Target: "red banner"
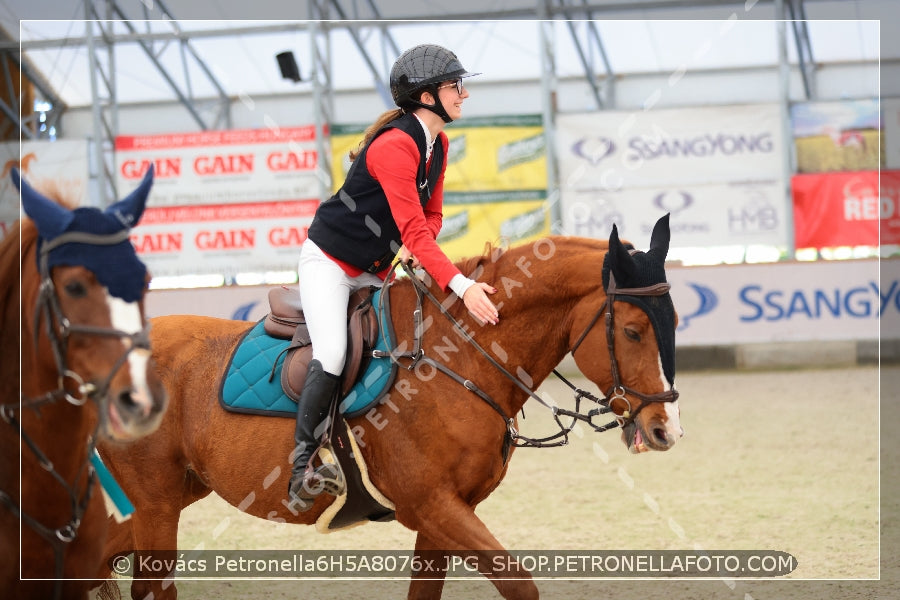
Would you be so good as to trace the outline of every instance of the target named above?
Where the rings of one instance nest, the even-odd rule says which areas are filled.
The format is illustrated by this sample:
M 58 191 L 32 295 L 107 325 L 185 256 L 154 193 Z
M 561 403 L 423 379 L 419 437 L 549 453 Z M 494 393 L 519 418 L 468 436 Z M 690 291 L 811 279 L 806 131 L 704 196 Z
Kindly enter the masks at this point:
M 900 243 L 900 171 L 881 171 L 879 180 L 879 171 L 861 171 L 795 175 L 792 180 L 795 244 L 797 248 L 849 246 L 871 246 Z

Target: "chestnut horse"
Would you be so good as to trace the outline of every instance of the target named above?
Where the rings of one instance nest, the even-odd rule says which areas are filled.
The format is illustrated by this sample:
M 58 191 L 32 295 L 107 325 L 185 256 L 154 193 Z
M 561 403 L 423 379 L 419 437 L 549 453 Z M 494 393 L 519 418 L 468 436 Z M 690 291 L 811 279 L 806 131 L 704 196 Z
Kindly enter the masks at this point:
M 133 194 L 104 211 L 87 207 L 70 210 L 38 193 L 13 171 L 13 180 L 21 190 L 23 209 L 30 218 L 22 219 L 0 244 L 0 346 L 4 354 L 0 366 L 0 526 L 0 587 L 5 597 L 21 599 L 85 598 L 101 561 L 108 516 L 90 458 L 100 437 L 121 442 L 131 441 L 154 430 L 159 425 L 168 399 L 152 365 L 143 310 L 143 297 L 148 277 L 128 237 L 130 226 L 139 221 L 152 180 L 151 171 Z
M 498 287 L 497 301 L 502 303 L 500 324 L 481 327 L 459 302 L 443 302 L 448 297 L 434 285 L 401 278 L 388 287 L 398 347 L 412 348 L 417 337 L 413 312 L 422 301 L 422 360 L 415 368 L 398 370 L 388 404 L 383 403 L 376 418 L 369 415 L 349 419 L 374 486 L 395 506 L 395 519 L 417 533 L 415 556 L 441 565 L 450 554 L 476 561 L 504 598 L 537 598 L 537 589 L 528 572 L 516 565 L 500 573 L 491 557 L 511 558 L 474 510 L 498 485 L 506 473 L 511 447 L 529 442 L 516 433 L 516 414 L 537 387 L 570 351 L 581 373 L 608 393 L 597 404 L 610 404 L 623 428 L 622 440 L 631 451 L 668 450 L 682 434 L 674 382 L 674 335 L 676 317 L 665 279 L 664 262 L 669 242 L 668 215 L 656 223 L 649 252 L 629 252 L 614 229 L 609 242 L 556 236 L 461 263 L 461 270 Z M 130 522 L 113 526 L 106 552 L 109 558 L 135 550 L 147 565 L 177 558 L 177 524 L 182 509 L 213 491 L 245 512 L 266 519 L 302 524 L 313 524 L 335 498 L 323 493 L 308 512 L 297 512 L 287 499 L 293 420 L 231 413 L 220 408 L 217 392 L 233 350 L 253 323 L 180 315 L 154 318 L 151 334 L 155 358 L 173 402 L 158 432 L 127 448 L 101 447 L 102 455 L 137 507 Z M 176 589 L 166 572 L 154 576 L 136 573 L 131 588 L 132 598 L 175 599 Z M 409 598 L 440 598 L 446 573 L 412 573 Z M 601 405 L 579 418 L 590 424 Z M 614 428 L 616 421 L 593 429 Z

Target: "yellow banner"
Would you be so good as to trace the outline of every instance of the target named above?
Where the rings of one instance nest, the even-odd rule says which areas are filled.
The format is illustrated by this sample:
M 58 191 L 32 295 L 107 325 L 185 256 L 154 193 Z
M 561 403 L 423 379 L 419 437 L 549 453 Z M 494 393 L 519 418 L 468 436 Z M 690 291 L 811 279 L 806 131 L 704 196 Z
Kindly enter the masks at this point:
M 444 216 L 444 224 L 438 239 L 439 244 L 443 250 L 452 260 L 481 255 L 485 248 L 485 244 L 489 242 L 495 245 L 507 244 L 513 245 L 536 239 L 550 233 L 550 217 L 544 200 L 530 201 L 498 202 L 482 204 L 455 204 L 451 206 L 445 205 Z
M 881 158 L 884 154 L 884 141 L 879 130 L 860 130 L 833 135 L 819 135 L 795 139 L 797 162 L 797 172 L 802 173 L 818 173 L 836 171 L 850 171 L 877 170 L 882 162 Z
M 481 254 L 486 242 L 497 243 L 503 240 L 510 243 L 521 243 L 550 233 L 550 220 L 546 203 L 546 158 L 544 133 L 539 115 L 489 118 L 473 118 L 446 127 L 450 146 L 444 184 L 444 225 L 438 240 L 443 250 L 454 260 Z M 335 125 L 331 130 L 333 191 L 343 183 L 350 165 L 348 153 L 358 148 L 365 126 Z

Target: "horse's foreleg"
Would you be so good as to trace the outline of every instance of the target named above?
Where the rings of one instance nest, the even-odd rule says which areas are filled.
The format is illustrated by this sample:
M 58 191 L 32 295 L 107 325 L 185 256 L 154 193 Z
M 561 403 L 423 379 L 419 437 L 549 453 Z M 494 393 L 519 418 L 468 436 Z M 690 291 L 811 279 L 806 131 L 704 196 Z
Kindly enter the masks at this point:
M 133 550 L 134 546 L 130 520 L 119 524 L 113 516 L 107 517 L 108 531 L 102 554 L 102 561 L 96 575 L 97 579 L 90 584 L 91 589 L 101 586 L 92 598 L 111 598 L 118 597 L 118 587 L 115 579 L 111 579 L 114 561 L 119 555 L 127 557 Z M 124 564 L 120 562 L 114 564 Z
M 403 515 L 398 509 L 398 519 L 418 532 L 416 554 L 420 554 L 419 543 L 427 544 L 433 554 L 440 552 L 461 557 L 470 568 L 477 566 L 478 572 L 488 577 L 504 599 L 511 600 L 538 600 L 539 594 L 529 571 L 518 564 L 474 513 L 474 509 L 458 498 L 437 498 L 427 503 L 420 504 L 413 515 Z M 411 579 L 409 598 L 440 598 L 445 573 L 441 577 L 439 586 L 423 577 Z
M 132 520 L 135 552 L 133 566 L 134 577 L 131 588 L 132 600 L 175 600 L 177 596 L 174 575 L 178 557 L 177 546 L 178 525 L 181 507 L 169 504 L 155 506 L 153 511 L 146 511 L 139 517 L 136 512 Z
M 130 554 L 134 549 L 134 545 L 132 531 L 132 525 L 130 519 L 119 524 L 113 516 L 107 516 L 108 527 L 108 531 L 104 546 L 103 555 L 103 559 L 97 577 L 102 580 L 110 577 L 113 567 L 112 562 L 114 557 L 119 554 Z
M 448 555 L 436 547 L 429 539 L 419 532 L 416 539 L 413 569 L 408 594 L 408 600 L 422 600 L 437 599 L 441 597 L 446 574 L 446 563 Z

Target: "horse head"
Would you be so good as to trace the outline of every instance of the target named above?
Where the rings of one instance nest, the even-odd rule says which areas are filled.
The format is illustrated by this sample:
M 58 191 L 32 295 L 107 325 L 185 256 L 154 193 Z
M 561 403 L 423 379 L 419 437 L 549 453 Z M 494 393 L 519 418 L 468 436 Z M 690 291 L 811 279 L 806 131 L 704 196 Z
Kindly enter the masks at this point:
M 650 249 L 645 252 L 634 250 L 621 241 L 614 224 L 609 240 L 609 247 L 602 264 L 602 282 L 607 298 L 600 310 L 590 309 L 594 316 L 576 344 L 573 354 L 582 373 L 596 382 L 610 382 L 603 390 L 623 430 L 622 439 L 631 452 L 636 453 L 648 450 L 669 450 L 683 434 L 674 384 L 675 372 L 675 332 L 677 317 L 666 280 L 665 263 L 670 238 L 669 219 L 668 214 L 657 221 L 651 236 Z M 597 357 L 609 357 L 604 362 Z
M 138 257 L 129 237 L 130 230 L 141 218 L 153 180 L 152 167 L 139 186 L 124 199 L 103 210 L 91 207 L 66 208 L 44 196 L 32 187 L 14 169 L 11 177 L 21 193 L 23 209 L 37 229 L 36 261 L 40 283 L 34 315 L 35 360 L 47 370 L 55 370 L 59 387 L 69 402 L 82 405 L 88 398 L 97 400 L 100 411 L 101 433 L 112 439 L 125 441 L 146 435 L 158 426 L 167 402 L 166 394 L 152 364 L 143 301 L 149 278 L 146 267 Z

